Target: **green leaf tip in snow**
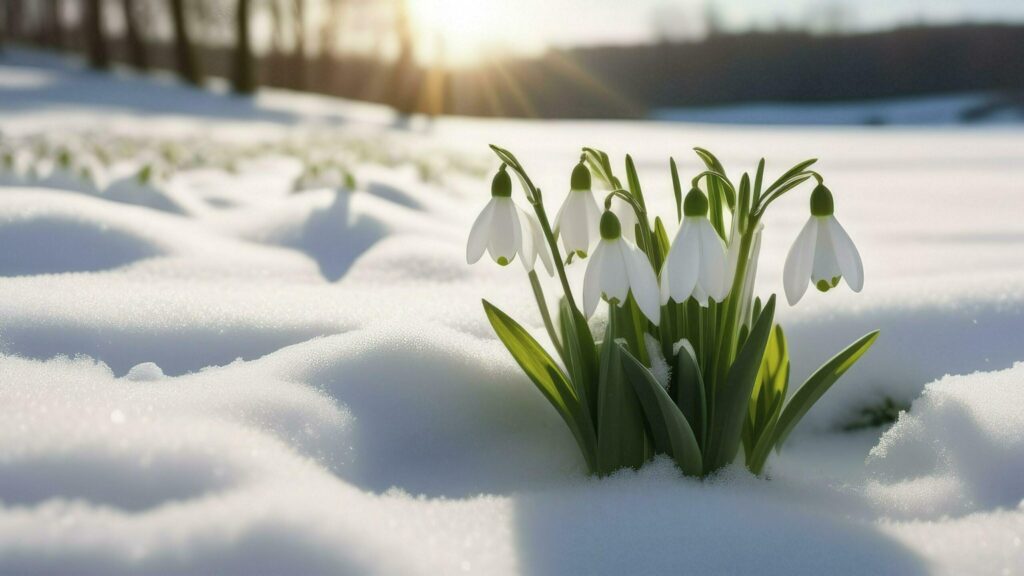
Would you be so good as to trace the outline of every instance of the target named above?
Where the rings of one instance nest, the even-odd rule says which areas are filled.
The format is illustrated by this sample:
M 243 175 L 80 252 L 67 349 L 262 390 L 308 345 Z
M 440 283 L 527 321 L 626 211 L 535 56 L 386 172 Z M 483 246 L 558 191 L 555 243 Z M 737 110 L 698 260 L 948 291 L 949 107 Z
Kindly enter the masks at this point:
M 778 450 L 801 419 L 841 376 L 863 356 L 876 340 L 880 332 L 876 330 L 860 338 L 828 361 L 812 374 L 794 394 L 782 411 L 775 433 L 774 447 Z
M 483 299 L 485 312 L 496 334 L 528 377 L 555 408 L 566 423 L 576 439 L 589 466 L 593 469 L 596 446 L 596 440 L 590 419 L 580 404 L 579 398 L 564 374 L 551 357 L 529 334 L 525 329 L 502 311 Z

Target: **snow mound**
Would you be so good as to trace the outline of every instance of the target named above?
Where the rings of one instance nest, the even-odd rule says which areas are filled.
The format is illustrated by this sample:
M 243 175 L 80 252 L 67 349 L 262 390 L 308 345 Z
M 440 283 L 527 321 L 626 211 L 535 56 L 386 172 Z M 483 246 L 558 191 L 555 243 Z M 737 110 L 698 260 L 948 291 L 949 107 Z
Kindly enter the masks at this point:
M 900 516 L 926 518 L 963 514 L 996 508 L 1014 509 L 1024 501 L 1024 398 L 1024 364 L 1016 364 L 1013 368 L 998 372 L 946 377 L 927 386 L 924 393 L 881 439 L 868 458 L 868 467 L 878 477 L 866 487 L 869 494 L 878 504 Z
M 105 218 L 106 214 L 94 203 L 79 195 L 15 190 L 6 191 L 7 200 L 0 209 L 0 244 L 6 248 L 0 252 L 0 275 L 9 276 L 107 270 L 166 253 L 167 249 L 164 242 L 127 217 Z

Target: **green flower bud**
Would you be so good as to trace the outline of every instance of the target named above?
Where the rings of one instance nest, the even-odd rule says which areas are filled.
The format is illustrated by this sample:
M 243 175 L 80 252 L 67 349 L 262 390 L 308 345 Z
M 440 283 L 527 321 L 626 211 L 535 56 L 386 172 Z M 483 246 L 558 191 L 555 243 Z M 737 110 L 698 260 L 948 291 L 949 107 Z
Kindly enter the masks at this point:
M 613 212 L 609 211 L 605 211 L 600 221 L 600 232 L 603 239 L 610 240 L 614 240 L 619 238 L 621 234 L 621 226 L 619 220 Z
M 581 162 L 577 164 L 573 170 L 571 178 L 571 190 L 589 191 L 592 186 L 592 178 L 590 172 L 582 160 Z
M 505 164 L 503 164 L 498 172 L 494 177 L 492 181 L 492 197 L 511 197 L 512 191 L 512 184 L 511 179 L 506 169 L 507 168 Z
M 709 206 L 707 198 L 700 189 L 694 187 L 688 193 L 684 201 L 683 208 L 684 215 L 688 217 L 703 217 L 707 215 Z
M 829 189 L 822 184 L 818 184 L 812 192 L 810 200 L 810 209 L 812 215 L 821 217 L 834 215 L 834 202 L 832 194 Z

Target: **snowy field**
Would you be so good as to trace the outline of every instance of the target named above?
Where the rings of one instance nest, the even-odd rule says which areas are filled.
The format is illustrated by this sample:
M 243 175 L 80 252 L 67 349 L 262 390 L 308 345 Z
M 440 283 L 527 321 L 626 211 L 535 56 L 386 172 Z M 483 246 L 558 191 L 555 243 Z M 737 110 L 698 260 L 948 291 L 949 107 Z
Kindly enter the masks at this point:
M 1024 124 L 1024 107 L 997 93 L 967 93 L 936 96 L 922 96 L 874 100 L 861 102 L 793 103 L 751 103 L 704 107 L 657 109 L 650 116 L 659 120 L 754 125 L 901 125 L 927 126 L 963 124 L 987 125 Z
M 0 175 L 0 573 L 581 574 L 1024 574 L 1024 363 L 1024 283 L 1024 132 L 1017 128 L 805 128 L 720 126 L 670 123 L 441 120 L 397 123 L 381 108 L 268 91 L 253 102 L 180 88 L 167 81 L 93 75 L 35 55 L 17 53 L 0 62 L 0 125 L 4 146 L 30 147 L 92 140 L 123 152 L 91 187 L 59 175 Z M 544 331 L 520 266 L 465 265 L 465 236 L 489 194 L 490 141 L 513 150 L 547 194 L 550 212 L 560 204 L 581 145 L 633 155 L 654 213 L 672 214 L 668 155 L 689 175 L 699 171 L 693 145 L 715 151 L 735 176 L 767 155 L 769 176 L 804 158 L 818 157 L 845 226 L 860 248 L 866 267 L 865 291 L 811 292 L 799 306 L 779 311 L 793 350 L 795 384 L 845 344 L 875 327 L 883 331 L 874 348 L 811 412 L 761 480 L 735 468 L 705 483 L 685 479 L 665 460 L 603 480 L 589 478 L 569 432 L 493 335 L 479 303 L 486 296 L 542 336 Z M 807 191 L 784 198 L 766 223 L 759 292 L 781 292 L 782 258 L 807 215 Z M 203 159 L 145 185 L 132 179 L 150 152 L 168 149 L 172 155 Z M 336 159 L 356 189 L 308 178 L 294 191 L 306 157 Z M 890 427 L 843 431 L 885 400 L 912 407 Z

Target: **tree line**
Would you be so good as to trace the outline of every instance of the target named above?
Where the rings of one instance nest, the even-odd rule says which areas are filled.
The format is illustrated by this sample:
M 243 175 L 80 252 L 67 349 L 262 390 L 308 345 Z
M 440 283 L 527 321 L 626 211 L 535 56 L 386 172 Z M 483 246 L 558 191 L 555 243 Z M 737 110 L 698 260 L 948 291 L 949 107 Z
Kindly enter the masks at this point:
M 235 92 L 249 94 L 260 85 L 306 91 L 387 104 L 404 113 L 557 118 L 636 118 L 646 116 L 651 109 L 758 101 L 802 102 L 870 99 L 971 91 L 1000 92 L 1019 105 L 1024 79 L 1024 25 L 968 25 L 916 27 L 857 34 L 813 34 L 797 31 L 716 33 L 701 41 L 662 41 L 646 45 L 551 50 L 537 57 L 494 60 L 471 68 L 451 70 L 419 63 L 406 0 L 2 0 L 3 35 L 7 40 L 84 54 L 91 66 L 102 70 L 117 62 L 142 70 L 173 69 L 184 81 L 200 86 L 208 75 L 229 79 Z M 269 47 L 256 56 L 251 26 L 257 16 L 270 19 Z M 361 52 L 343 48 L 346 37 L 368 31 L 379 45 Z M 310 1 L 319 1 L 316 26 L 308 26 Z M 120 15 L 119 32 L 112 33 L 108 21 Z

